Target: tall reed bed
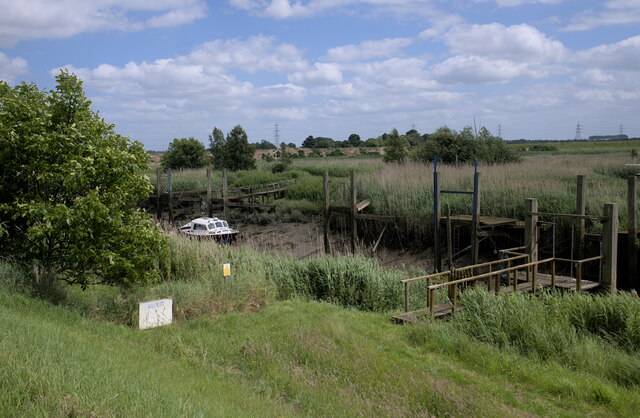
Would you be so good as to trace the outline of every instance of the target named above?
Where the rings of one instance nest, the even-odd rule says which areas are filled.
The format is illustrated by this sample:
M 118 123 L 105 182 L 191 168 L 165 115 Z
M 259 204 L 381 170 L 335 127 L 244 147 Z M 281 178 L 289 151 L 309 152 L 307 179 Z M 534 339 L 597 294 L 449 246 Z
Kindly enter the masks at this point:
M 463 307 L 450 322 L 443 324 L 432 324 L 428 327 L 419 327 L 415 332 L 423 338 L 433 338 L 442 342 L 451 338 L 458 342 L 467 337 L 544 361 L 555 361 L 574 369 L 604 377 L 624 386 L 640 385 L 640 305 L 640 301 L 628 294 L 612 295 L 598 295 L 552 292 L 547 292 L 537 297 L 521 293 L 502 296 L 495 296 L 482 289 L 469 289 L 463 295 Z
M 125 324 L 136 324 L 137 302 L 168 297 L 174 300 L 176 317 L 180 320 L 201 316 L 215 316 L 230 312 L 248 312 L 257 311 L 276 300 L 297 299 L 326 301 L 342 306 L 368 311 L 384 312 L 398 309 L 401 305 L 401 279 L 407 278 L 407 273 L 400 271 L 387 271 L 380 267 L 375 260 L 359 257 L 335 257 L 322 256 L 298 260 L 290 256 L 278 256 L 249 249 L 219 245 L 211 241 L 200 241 L 172 235 L 169 242 L 168 258 L 161 260 L 163 281 L 157 284 L 130 288 L 120 288 L 97 285 L 84 290 L 76 287 L 59 284 L 52 291 L 50 299 L 59 304 L 67 306 L 88 316 Z M 0 285 L 24 293 L 30 293 L 30 277 L 26 268 L 0 261 Z M 231 264 L 231 277 L 223 276 L 223 265 L 227 263 Z
M 575 211 L 577 175 L 587 175 L 587 214 L 602 215 L 604 202 L 614 202 L 619 204 L 621 228 L 626 228 L 627 217 L 626 208 L 626 186 L 624 162 L 618 154 L 602 155 L 560 155 L 527 157 L 520 163 L 480 167 L 481 176 L 481 214 L 522 219 L 524 198 L 538 198 L 540 211 L 570 213 Z M 423 237 L 430 237 L 433 221 L 433 166 L 415 163 L 385 165 L 379 170 L 357 178 L 360 192 L 372 201 L 373 210 L 377 213 L 395 215 L 402 219 L 400 223 L 407 233 Z M 473 191 L 473 167 L 467 165 L 459 167 L 439 165 L 441 189 Z M 470 196 L 442 195 L 443 210 L 449 205 L 453 214 L 471 214 L 472 200 Z M 602 226 L 594 224 L 590 227 L 597 231 Z

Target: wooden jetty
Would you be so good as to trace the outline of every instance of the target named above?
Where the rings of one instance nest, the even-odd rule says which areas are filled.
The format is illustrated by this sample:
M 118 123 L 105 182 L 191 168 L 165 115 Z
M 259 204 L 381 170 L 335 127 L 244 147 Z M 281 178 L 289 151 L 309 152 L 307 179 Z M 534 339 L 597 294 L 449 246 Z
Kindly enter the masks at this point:
M 166 188 L 162 186 L 160 181 L 162 174 L 159 168 L 156 173 L 157 179 L 153 193 L 146 201 L 140 202 L 140 206 L 156 212 L 156 218 L 161 220 L 163 213 L 167 213 L 170 223 L 176 218 L 184 215 L 189 216 L 206 210 L 207 216 L 213 216 L 214 211 L 222 211 L 224 217 L 228 219 L 228 209 L 233 208 L 253 209 L 258 208 L 271 210 L 275 208 L 274 200 L 283 197 L 287 186 L 295 184 L 295 179 L 233 188 L 228 188 L 228 175 L 225 169 L 223 172 L 221 188 L 215 190 L 212 186 L 212 171 L 207 168 L 207 190 L 194 190 L 176 191 L 172 190 L 171 170 L 167 170 L 167 181 Z
M 602 260 L 602 256 L 581 260 L 571 260 L 559 258 L 551 258 L 530 262 L 529 254 L 520 254 L 513 257 L 464 267 L 459 269 L 403 280 L 404 292 L 404 312 L 392 317 L 392 321 L 399 323 L 414 322 L 422 317 L 441 317 L 452 314 L 462 308 L 458 303 L 460 291 L 467 286 L 483 286 L 496 294 L 502 293 L 527 292 L 535 294 L 544 288 L 555 288 L 573 291 L 585 291 L 599 288 L 602 283 L 582 279 L 583 264 Z M 426 282 L 426 308 L 410 310 L 410 284 L 418 282 Z M 576 267 L 576 277 L 556 275 L 556 267 L 557 263 L 573 263 Z M 543 273 L 536 271 L 542 266 L 547 266 L 551 269 L 550 273 Z M 446 299 L 441 303 L 437 303 L 439 299 Z M 511 250 L 503 250 L 513 253 Z M 437 295 L 438 289 L 442 289 Z

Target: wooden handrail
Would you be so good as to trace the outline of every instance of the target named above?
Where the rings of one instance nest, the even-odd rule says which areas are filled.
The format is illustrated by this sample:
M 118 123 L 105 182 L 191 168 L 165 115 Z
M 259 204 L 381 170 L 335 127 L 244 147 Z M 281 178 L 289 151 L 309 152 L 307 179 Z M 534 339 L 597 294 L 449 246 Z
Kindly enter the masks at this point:
M 550 262 L 554 260 L 553 256 L 552 258 L 545 259 L 516 266 L 478 275 L 467 278 L 436 284 L 427 287 L 429 290 L 433 290 L 444 287 L 468 282 L 474 280 L 478 280 L 483 278 L 490 277 L 495 275 L 509 272 L 528 267 L 536 266 Z
M 401 283 L 406 283 L 430 279 L 438 278 L 444 276 L 449 276 L 457 272 L 461 272 L 471 270 L 477 268 L 487 267 L 507 262 L 507 260 L 515 261 L 516 260 L 527 258 L 530 257 L 526 254 L 521 254 L 514 257 L 504 259 L 496 260 L 479 264 L 471 265 L 455 269 L 423 276 L 401 280 Z
M 556 261 L 567 262 L 578 264 L 583 264 L 589 262 L 600 260 L 605 258 L 602 256 L 595 256 L 590 258 L 578 260 L 567 259 L 561 258 L 557 258 L 555 259 Z
M 580 219 L 590 219 L 604 221 L 608 221 L 608 218 L 606 217 L 595 215 L 567 214 L 569 213 L 555 213 L 535 212 L 531 212 L 527 215 L 536 216 L 559 217 L 571 218 Z

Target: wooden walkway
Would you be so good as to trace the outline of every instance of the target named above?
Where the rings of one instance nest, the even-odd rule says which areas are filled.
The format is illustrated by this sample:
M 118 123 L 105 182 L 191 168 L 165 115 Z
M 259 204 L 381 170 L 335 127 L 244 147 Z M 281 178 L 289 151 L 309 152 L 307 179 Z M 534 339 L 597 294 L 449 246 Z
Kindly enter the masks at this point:
M 392 317 L 392 321 L 396 323 L 411 323 L 423 318 L 433 317 L 437 318 L 453 314 L 456 310 L 464 309 L 462 305 L 457 304 L 458 296 L 458 285 L 469 285 L 482 286 L 491 292 L 508 294 L 514 292 L 537 292 L 544 288 L 554 288 L 572 291 L 585 291 L 595 289 L 600 286 L 600 283 L 583 279 L 579 280 L 572 277 L 537 272 L 534 277 L 530 268 L 550 262 L 555 272 L 555 261 L 569 261 L 567 260 L 549 258 L 548 259 L 492 271 L 493 266 L 502 265 L 505 260 L 500 260 L 466 267 L 457 271 L 438 273 L 432 275 L 403 280 L 404 288 L 405 312 Z M 415 310 L 409 310 L 409 285 L 414 282 L 427 280 L 427 308 Z M 435 290 L 439 288 L 448 288 L 448 298 L 454 302 L 435 304 Z M 472 271 L 482 267 L 489 267 L 489 272 L 473 275 L 460 274 L 460 271 Z M 570 260 L 580 266 L 586 262 L 596 261 L 599 257 L 585 260 Z M 496 284 L 502 280 L 509 285 L 502 284 L 496 290 Z

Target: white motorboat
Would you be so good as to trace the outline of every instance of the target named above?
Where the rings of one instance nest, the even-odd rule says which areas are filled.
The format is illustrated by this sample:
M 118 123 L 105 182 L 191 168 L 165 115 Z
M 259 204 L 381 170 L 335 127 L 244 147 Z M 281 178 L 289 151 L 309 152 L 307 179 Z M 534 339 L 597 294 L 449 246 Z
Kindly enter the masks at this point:
M 200 238 L 214 239 L 218 242 L 227 243 L 233 243 L 240 231 L 230 228 L 227 222 L 218 218 L 201 217 L 193 220 L 179 228 L 180 233 L 193 237 Z

